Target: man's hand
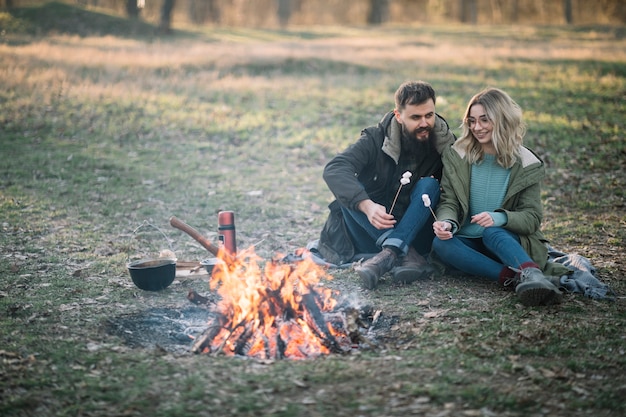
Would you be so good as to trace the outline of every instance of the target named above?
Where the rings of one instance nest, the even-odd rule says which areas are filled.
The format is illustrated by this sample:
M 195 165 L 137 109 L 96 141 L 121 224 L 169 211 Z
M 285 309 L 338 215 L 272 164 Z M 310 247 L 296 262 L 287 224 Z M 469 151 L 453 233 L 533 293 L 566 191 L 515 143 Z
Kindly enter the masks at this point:
M 375 228 L 380 229 L 388 229 L 394 227 L 396 221 L 393 215 L 387 213 L 385 207 L 372 201 L 373 200 L 367 199 L 369 200 L 364 200 L 359 203 L 358 209 L 366 215 L 369 221 Z

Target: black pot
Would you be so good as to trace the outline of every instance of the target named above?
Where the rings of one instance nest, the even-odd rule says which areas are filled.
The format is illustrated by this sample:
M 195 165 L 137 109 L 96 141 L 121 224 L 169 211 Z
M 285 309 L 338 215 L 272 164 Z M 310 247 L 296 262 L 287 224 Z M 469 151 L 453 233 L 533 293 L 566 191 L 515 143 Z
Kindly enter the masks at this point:
M 159 291 L 168 287 L 174 281 L 176 273 L 176 261 L 173 259 L 164 259 L 145 259 L 129 263 L 128 267 L 131 278 L 134 284 L 140 289 L 150 291 Z

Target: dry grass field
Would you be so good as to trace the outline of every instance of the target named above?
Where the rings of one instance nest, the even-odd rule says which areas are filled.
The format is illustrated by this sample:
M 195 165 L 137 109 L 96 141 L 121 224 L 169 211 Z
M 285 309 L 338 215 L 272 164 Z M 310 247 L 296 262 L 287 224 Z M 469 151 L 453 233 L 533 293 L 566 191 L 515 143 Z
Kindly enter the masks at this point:
M 122 36 L 97 26 L 99 36 L 48 33 L 40 37 L 18 30 L 24 22 L 3 14 L 0 42 L 0 154 L 0 413 L 4 416 L 254 416 L 622 416 L 626 411 L 625 303 L 626 169 L 626 40 L 622 27 L 485 27 L 453 26 L 300 28 L 280 31 L 216 28 L 156 38 L 149 30 Z M 526 142 L 547 162 L 548 176 L 544 188 L 544 231 L 556 249 L 587 256 L 598 270 L 598 277 L 617 293 L 614 302 L 567 294 L 563 304 L 547 308 L 523 308 L 513 295 L 480 278 L 445 276 L 407 286 L 394 286 L 385 280 L 377 291 L 362 291 L 356 274 L 349 269 L 328 271 L 334 278 L 326 284 L 344 297 L 383 312 L 378 346 L 303 360 L 265 360 L 190 353 L 188 343 L 173 340 L 173 323 L 190 319 L 195 307 L 186 298 L 190 290 L 209 295 L 208 275 L 181 275 L 165 291 L 145 292 L 132 285 L 126 265 L 130 258 L 153 256 L 170 245 L 180 260 L 197 262 L 210 256 L 203 246 L 167 223 L 173 214 L 196 228 L 209 240 L 217 243 L 217 212 L 235 211 L 239 248 L 253 247 L 262 260 L 294 252 L 318 236 L 332 198 L 321 177 L 323 165 L 392 107 L 395 88 L 409 78 L 432 82 L 438 94 L 437 109 L 457 132 L 467 100 L 486 85 L 504 88 L 521 104 L 529 128 Z M 171 242 L 153 230 L 135 230 L 147 221 L 166 234 Z

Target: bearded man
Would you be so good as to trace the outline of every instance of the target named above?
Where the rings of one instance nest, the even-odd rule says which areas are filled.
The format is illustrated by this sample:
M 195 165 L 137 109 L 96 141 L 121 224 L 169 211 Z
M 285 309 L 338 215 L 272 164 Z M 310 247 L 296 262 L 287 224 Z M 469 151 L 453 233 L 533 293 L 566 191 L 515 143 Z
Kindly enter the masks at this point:
M 424 256 L 430 252 L 433 236 L 431 211 L 424 203 L 422 195 L 426 194 L 433 208 L 440 199 L 439 181 L 442 173 L 441 153 L 456 140 L 447 123 L 435 110 L 436 95 L 431 85 L 421 81 L 411 81 L 400 85 L 395 94 L 395 109 L 387 113 L 377 125 L 364 129 L 359 139 L 332 159 L 325 167 L 323 177 L 336 199 L 330 206 L 330 215 L 321 233 L 317 250 L 328 262 L 339 264 L 353 262 L 365 289 L 375 289 L 383 275 L 391 270 L 394 282 L 408 283 L 429 276 L 434 271 Z

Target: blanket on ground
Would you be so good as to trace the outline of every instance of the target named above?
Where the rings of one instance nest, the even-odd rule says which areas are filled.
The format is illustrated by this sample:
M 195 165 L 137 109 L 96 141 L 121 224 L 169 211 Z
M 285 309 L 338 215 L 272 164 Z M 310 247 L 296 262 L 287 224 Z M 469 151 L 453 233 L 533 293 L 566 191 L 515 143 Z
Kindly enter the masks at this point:
M 594 299 L 605 299 L 615 301 L 615 293 L 608 285 L 602 282 L 596 277 L 597 271 L 588 258 L 575 253 L 568 254 L 554 249 L 550 247 L 548 253 L 550 261 L 563 264 L 573 270 L 571 274 L 560 276 L 561 289 L 569 292 L 582 294 L 587 297 Z

